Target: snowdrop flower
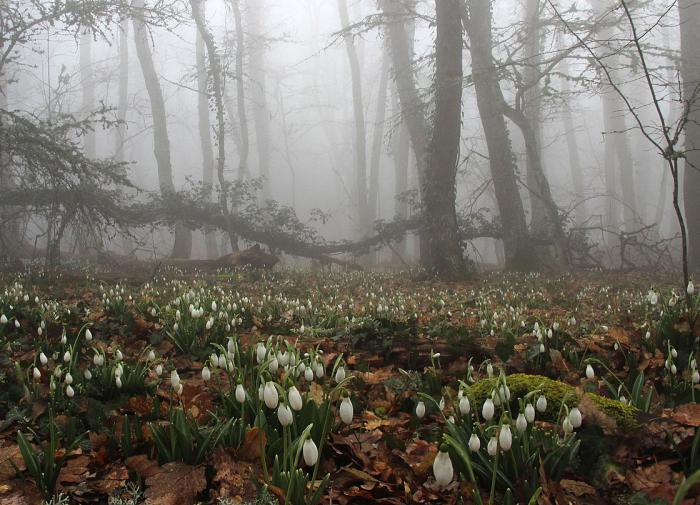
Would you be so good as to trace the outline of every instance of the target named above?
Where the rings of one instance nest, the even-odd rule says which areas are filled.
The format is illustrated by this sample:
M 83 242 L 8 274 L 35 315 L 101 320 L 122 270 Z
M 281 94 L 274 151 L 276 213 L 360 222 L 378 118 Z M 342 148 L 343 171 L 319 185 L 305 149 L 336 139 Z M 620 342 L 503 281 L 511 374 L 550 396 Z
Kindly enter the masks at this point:
M 4 325 L 8 323 L 8 319 L 5 314 L 1 314 L 3 315 L 0 315 L 0 324 Z
M 307 466 L 311 466 L 315 465 L 318 460 L 318 449 L 315 443 L 312 439 L 306 439 L 303 444 L 303 454 L 304 460 Z
M 341 366 L 336 370 L 335 379 L 335 381 L 338 383 L 342 382 L 345 379 L 346 375 L 345 367 Z
M 692 376 L 692 380 L 693 384 L 697 384 L 700 383 L 700 373 L 697 369 L 693 371 Z
M 210 369 L 206 366 L 204 366 L 201 373 L 202 375 L 202 379 L 205 381 L 209 381 L 211 378 L 211 374 Z
M 265 359 L 267 352 L 266 348 L 265 347 L 261 341 L 257 346 L 256 351 L 256 359 L 258 364 L 261 364 Z
M 276 388 L 274 382 L 268 381 L 265 385 L 263 391 L 263 398 L 265 403 L 268 408 L 273 409 L 277 407 L 279 400 L 279 396 Z
M 588 380 L 592 380 L 595 376 L 595 373 L 593 368 L 589 363 L 586 367 L 585 372 L 586 377 Z
M 280 365 L 284 367 L 288 366 L 290 363 L 290 353 L 286 352 L 278 351 L 277 355 L 277 359 Z
M 525 408 L 525 418 L 527 422 L 527 423 L 531 424 L 534 422 L 535 418 L 535 409 L 531 403 L 528 403 Z M 545 402 L 545 408 L 542 410 L 546 410 L 546 399 Z
M 150 349 L 147 355 L 147 360 L 150 361 L 154 361 L 156 357 L 153 349 Z
M 547 400 L 545 396 L 544 395 L 540 395 L 537 400 L 536 405 L 537 411 L 538 411 L 542 413 L 546 411 L 547 405 Z
M 468 397 L 464 396 L 463 395 L 459 402 L 459 408 L 460 412 L 463 416 L 467 416 L 469 414 L 470 410 L 470 403 Z
M 672 364 L 670 369 L 672 374 L 675 375 L 676 375 L 677 371 L 677 368 L 675 364 Z
M 90 370 L 89 369 L 85 369 L 84 374 L 84 378 L 89 381 L 92 377 L 92 374 Z
M 496 455 L 498 444 L 496 437 L 491 437 L 487 445 L 487 453 L 492 457 Z
M 482 409 L 482 416 L 486 421 L 490 421 L 494 417 L 495 409 L 493 400 L 491 398 L 487 398 L 484 403 Z
M 172 370 L 171 373 L 170 379 L 173 389 L 177 389 L 180 384 L 180 378 L 178 373 L 177 370 Z
M 118 349 L 117 349 L 115 353 L 115 358 L 117 361 L 121 361 L 123 358 L 122 352 Z
M 216 301 L 212 301 L 211 306 L 212 313 L 217 311 L 217 305 Z
M 570 434 L 573 430 L 573 426 L 568 416 L 566 416 L 562 424 L 562 428 L 565 434 Z
M 71 355 L 70 351 L 66 351 L 63 356 L 63 360 L 66 364 L 67 363 L 71 360 Z
M 245 402 L 246 397 L 246 393 L 244 388 L 242 384 L 239 383 L 236 387 L 235 393 L 235 397 L 237 401 L 241 404 Z
M 39 357 L 40 361 L 41 364 L 45 366 L 47 364 L 48 360 L 47 356 L 43 353 L 45 352 L 41 352 Z
M 40 370 L 36 367 L 34 367 L 33 370 L 33 376 L 34 380 L 38 380 L 41 378 L 41 374 Z
M 67 397 L 71 398 L 75 395 L 74 390 L 71 385 L 67 385 L 65 392 Z
M 468 443 L 469 449 L 473 452 L 477 452 L 480 448 L 480 440 L 478 436 L 476 434 L 472 433 Z
M 520 413 L 517 418 L 515 424 L 515 425 L 517 432 L 521 434 L 524 433 L 527 428 L 528 423 L 523 413 Z
M 689 281 L 687 286 L 686 291 L 689 296 L 691 296 L 694 294 L 695 290 L 694 284 L 692 280 L 690 281 Z
M 183 389 L 183 383 L 180 383 L 177 388 L 176 391 L 176 392 L 178 396 L 182 395 L 184 387 Z
M 678 354 L 676 349 L 675 348 L 671 348 L 671 356 L 675 359 L 677 358 Z
M 277 358 L 275 356 L 270 362 L 268 367 L 270 372 L 273 374 L 277 374 L 279 367 L 279 362 Z
M 582 423 L 582 416 L 580 411 L 577 407 L 573 407 L 569 413 L 568 419 L 574 429 L 579 428 Z
M 435 458 L 433 465 L 433 471 L 436 482 L 439 487 L 446 487 L 452 481 L 454 472 L 453 470 L 453 466 L 445 445 L 443 444 Z
M 121 377 L 116 377 L 115 380 L 115 384 L 118 389 L 120 389 L 122 388 L 122 384 Z
M 93 336 L 89 328 L 85 330 L 85 338 L 87 342 L 90 342 L 93 338 Z
M 503 424 L 500 431 L 499 436 L 499 445 L 503 451 L 507 451 L 511 449 L 512 443 L 512 435 L 509 424 Z
M 159 376 L 162 374 L 163 370 L 163 368 L 161 364 L 158 364 L 155 369 L 156 375 Z
M 205 326 L 206 330 L 210 330 L 213 326 L 213 322 L 214 322 L 212 318 L 209 318 L 206 323 Z
M 352 421 L 353 415 L 353 405 L 349 397 L 346 396 L 341 402 L 339 410 L 340 417 L 343 423 L 350 425 Z
M 309 367 L 307 367 L 304 372 L 304 377 L 307 382 L 312 382 L 313 380 L 314 375 L 312 369 Z
M 288 397 L 289 403 L 292 409 L 296 411 L 300 411 L 303 406 L 302 398 L 298 390 L 294 385 L 288 391 Z
M 645 335 L 645 339 L 648 340 L 651 336 L 651 335 L 650 331 L 647 331 Z
M 658 302 L 658 294 L 653 290 L 649 290 L 649 291 L 647 295 L 647 301 L 652 305 L 656 305 Z
M 67 337 L 65 333 L 66 332 L 64 332 L 61 337 L 60 341 L 62 345 L 65 345 L 67 342 Z
M 320 379 L 325 375 L 325 366 L 320 362 L 319 361 L 316 365 L 315 373 L 317 378 Z
M 445 400 L 443 395 L 441 398 L 438 406 L 439 406 L 440 411 L 444 411 L 445 407 Z
M 277 410 L 277 416 L 280 423 L 284 427 L 291 425 L 293 421 L 293 415 L 291 410 L 288 406 L 281 402 Z
M 422 400 L 417 403 L 417 405 L 415 411 L 415 413 L 418 418 L 418 419 L 422 419 L 424 417 L 426 410 L 424 402 Z
M 69 373 L 70 372 L 66 373 L 64 380 L 65 384 L 70 385 L 73 383 L 73 379 L 71 374 Z
M 491 378 L 493 377 L 493 373 L 494 373 L 493 367 L 491 363 L 488 363 L 486 368 L 488 377 Z

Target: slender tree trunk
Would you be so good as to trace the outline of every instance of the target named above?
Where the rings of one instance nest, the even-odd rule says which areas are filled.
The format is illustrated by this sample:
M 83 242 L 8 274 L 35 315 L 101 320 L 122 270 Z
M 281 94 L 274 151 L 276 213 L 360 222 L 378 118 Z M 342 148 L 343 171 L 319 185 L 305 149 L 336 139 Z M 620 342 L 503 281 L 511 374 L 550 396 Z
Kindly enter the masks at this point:
M 389 58 L 385 51 L 382 57 L 379 85 L 377 96 L 374 127 L 371 151 L 370 162 L 369 195 L 368 193 L 369 222 L 372 223 L 380 217 L 379 198 L 380 189 L 379 186 L 379 177 L 381 157 L 384 133 L 384 126 L 386 115 L 388 83 L 389 71 Z
M 20 253 L 22 238 L 20 235 L 20 225 L 19 220 L 13 215 L 15 208 L 2 206 L 0 214 L 0 259 L 4 257 L 14 257 Z M 3 149 L 3 145 L 0 143 L 0 188 L 7 189 L 12 189 L 15 185 L 14 179 L 10 169 L 10 163 L 9 154 Z M 0 70 L 0 110 L 8 110 L 8 82 L 1 68 Z
M 213 183 L 214 161 L 213 147 L 210 134 L 209 100 L 208 81 L 208 74 L 206 66 L 206 50 L 204 40 L 198 28 L 196 36 L 196 57 L 198 101 L 198 124 L 202 157 L 202 180 L 207 199 L 211 199 Z M 218 257 L 216 235 L 213 230 L 205 230 L 205 238 L 206 258 L 211 259 Z M 205 1 L 200 1 L 199 6 L 199 15 L 203 20 L 205 17 Z
M 162 195 L 167 197 L 175 192 L 174 188 L 170 155 L 170 147 L 167 129 L 167 122 L 164 98 L 155 68 L 149 41 L 147 28 L 143 21 L 135 17 L 133 21 L 135 46 L 150 101 L 153 122 L 154 152 L 157 164 L 160 190 Z M 177 223 L 175 227 L 175 239 L 171 257 L 176 258 L 190 258 L 192 244 L 192 235 L 191 230 L 181 223 Z M 134 0 L 132 4 L 136 9 L 144 7 L 144 0 Z
M 238 176 L 241 180 L 249 176 L 248 164 L 249 148 L 249 133 L 245 99 L 244 59 L 245 47 L 245 38 L 243 28 L 242 17 L 240 7 L 240 0 L 230 0 L 234 16 L 235 30 L 236 34 L 235 53 L 235 69 L 237 109 L 239 121 L 239 130 L 240 140 Z M 233 250 L 237 250 L 236 246 Z
M 492 20 L 490 0 L 468 0 L 469 13 L 468 32 L 471 44 L 472 70 L 478 108 L 488 149 L 493 182 L 501 220 L 506 268 L 514 270 L 530 270 L 538 267 L 528 239 L 528 233 L 524 210 L 516 176 L 516 166 L 502 107 L 503 103 L 497 70 L 493 61 L 492 50 Z
M 217 151 L 216 170 L 221 188 L 219 202 L 225 216 L 229 216 L 227 187 L 224 175 L 225 161 L 225 131 L 224 108 L 224 93 L 223 74 L 219 57 L 213 35 L 207 26 L 200 0 L 190 0 L 194 20 L 198 31 L 206 48 L 209 64 L 209 74 L 211 78 L 216 115 L 216 135 Z M 237 238 L 233 233 L 229 233 L 232 250 L 237 250 Z
M 82 96 L 81 113 L 86 116 L 95 111 L 95 85 L 93 72 L 92 51 L 92 35 L 89 31 L 85 31 L 82 35 L 80 41 L 80 69 Z M 96 154 L 96 141 L 94 131 L 90 131 L 85 135 L 84 142 L 84 153 L 90 158 L 95 158 Z
M 263 178 L 262 183 L 262 197 L 265 201 L 270 198 L 271 181 L 270 176 L 270 156 L 272 149 L 270 133 L 270 120 L 267 106 L 265 60 L 264 56 L 265 50 L 265 42 L 261 22 L 261 13 L 265 7 L 265 0 L 248 0 L 248 17 L 249 23 L 248 34 L 248 61 L 250 81 L 250 89 L 258 162 L 258 175 Z
M 685 156 L 683 184 L 683 203 L 687 227 L 689 268 L 693 272 L 700 272 L 700 91 L 700 4 L 692 0 L 679 0 L 678 4 L 680 20 L 681 44 L 681 71 L 684 99 L 691 102 L 687 123 L 685 129 Z
M 394 190 L 395 200 L 395 217 L 405 220 L 408 216 L 408 205 L 404 200 L 399 198 L 399 195 L 405 196 L 405 192 L 408 191 L 408 171 L 410 151 L 410 143 L 405 121 L 401 120 L 397 130 L 392 137 L 392 141 L 391 152 L 394 166 L 395 186 Z M 395 252 L 396 260 L 403 261 L 408 252 L 406 236 L 405 235 L 395 247 Z M 393 109 L 398 112 L 397 114 L 400 118 L 400 107 L 398 103 L 398 96 L 394 91 L 393 96 Z
M 353 149 L 355 165 L 355 203 L 357 211 L 359 237 L 368 234 L 370 221 L 368 211 L 367 184 L 366 138 L 361 76 L 358 57 L 351 34 L 346 31 L 343 36 L 350 69 L 352 86 L 352 96 L 354 120 L 354 149 Z M 338 7 L 342 30 L 347 30 L 350 24 L 347 7 L 347 0 L 338 0 Z
M 461 0 L 436 0 L 436 104 L 432 139 L 429 148 L 427 168 L 427 184 L 425 190 L 424 212 L 430 241 L 427 248 L 430 268 L 442 279 L 455 280 L 465 277 L 467 271 L 460 245 L 455 205 L 456 197 L 456 178 L 461 127 L 462 73 L 462 39 Z

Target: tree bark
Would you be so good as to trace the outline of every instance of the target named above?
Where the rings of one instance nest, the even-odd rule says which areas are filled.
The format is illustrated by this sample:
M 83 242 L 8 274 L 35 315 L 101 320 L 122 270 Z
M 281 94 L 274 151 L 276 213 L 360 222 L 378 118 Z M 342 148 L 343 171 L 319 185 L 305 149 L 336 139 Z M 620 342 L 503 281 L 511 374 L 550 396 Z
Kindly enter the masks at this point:
M 148 31 L 145 23 L 137 18 L 133 18 L 134 40 L 138 57 L 150 102 L 153 121 L 154 153 L 157 164 L 160 192 L 165 196 L 174 193 L 174 188 L 170 155 L 170 147 L 167 129 L 167 122 L 164 98 L 155 68 L 149 42 Z M 179 222 L 175 227 L 175 239 L 171 255 L 174 258 L 190 258 L 192 242 L 192 231 Z M 136 8 L 144 9 L 144 0 L 134 0 L 132 5 Z
M 436 99 L 433 133 L 428 155 L 425 195 L 424 211 L 429 242 L 427 249 L 429 268 L 442 279 L 456 280 L 466 277 L 467 270 L 459 241 L 455 204 L 456 196 L 456 178 L 461 127 L 462 69 L 462 39 L 461 0 L 436 0 Z
M 81 35 L 80 44 L 80 68 L 82 97 L 81 112 L 85 117 L 95 111 L 95 96 L 92 54 L 92 34 L 87 30 Z M 90 131 L 85 135 L 84 142 L 84 150 L 86 155 L 90 158 L 95 158 L 96 154 L 96 140 L 94 131 Z
M 382 56 L 382 60 L 377 98 L 370 161 L 370 172 L 369 183 L 368 206 L 369 222 L 372 223 L 379 218 L 380 210 L 379 203 L 379 178 L 381 155 L 384 133 L 384 125 L 386 117 L 387 98 L 389 69 L 389 58 L 385 50 Z
M 394 190 L 395 202 L 395 209 L 394 213 L 396 217 L 404 219 L 408 217 L 409 210 L 406 202 L 399 198 L 399 196 L 404 196 L 406 191 L 408 191 L 408 174 L 410 150 L 410 143 L 405 121 L 401 119 L 398 129 L 392 136 L 391 152 L 394 168 L 395 186 Z M 408 252 L 406 239 L 404 236 L 399 243 L 395 246 L 395 259 L 402 262 Z M 393 109 L 398 112 L 394 114 L 400 118 L 400 108 L 396 92 L 393 92 Z
M 240 139 L 239 148 L 239 164 L 238 175 L 239 181 L 249 176 L 248 166 L 249 146 L 249 133 L 245 99 L 244 61 L 245 43 L 245 38 L 240 7 L 240 0 L 230 0 L 233 12 L 236 36 L 235 51 L 235 65 L 236 93 L 237 110 L 239 121 L 239 135 Z M 237 246 L 232 245 L 233 249 L 237 251 Z
M 691 101 L 688 113 L 688 121 L 685 128 L 685 161 L 683 182 L 684 208 L 688 238 L 688 247 L 689 269 L 694 272 L 700 272 L 700 101 L 698 92 L 700 85 L 700 4 L 692 0 L 679 0 L 678 4 L 680 20 L 681 46 L 681 71 L 684 99 Z
M 197 103 L 198 117 L 198 125 L 202 155 L 202 178 L 204 189 L 207 194 L 207 199 L 211 199 L 213 183 L 214 159 L 213 147 L 210 134 L 209 100 L 208 81 L 208 74 L 206 62 L 205 42 L 198 28 L 196 35 L 196 59 L 198 99 Z M 219 257 L 215 234 L 213 230 L 205 230 L 205 246 L 207 259 L 213 259 Z M 205 1 L 200 1 L 199 6 L 199 16 L 205 19 Z
M 338 7 L 341 26 L 344 31 L 344 42 L 350 70 L 352 87 L 352 97 L 354 121 L 354 146 L 355 184 L 355 203 L 357 211 L 357 225 L 360 238 L 369 231 L 370 225 L 367 196 L 367 170 L 365 120 L 364 116 L 362 86 L 359 62 L 352 36 L 347 30 L 350 24 L 347 7 L 347 0 L 338 0 Z
M 492 14 L 489 0 L 468 0 L 469 20 L 467 24 L 472 62 L 472 71 L 478 108 L 488 149 L 494 188 L 502 226 L 506 269 L 517 270 L 530 270 L 539 267 L 536 261 L 528 240 L 528 233 L 524 210 L 516 176 L 516 166 L 503 111 L 503 102 L 497 70 L 493 61 L 492 50 Z
M 248 55 L 250 83 L 250 90 L 258 163 L 258 174 L 262 179 L 262 197 L 265 201 L 271 197 L 270 155 L 272 150 L 270 132 L 270 120 L 267 105 L 265 61 L 264 55 L 265 51 L 265 42 L 263 32 L 261 28 L 261 13 L 265 6 L 264 0 L 248 0 Z

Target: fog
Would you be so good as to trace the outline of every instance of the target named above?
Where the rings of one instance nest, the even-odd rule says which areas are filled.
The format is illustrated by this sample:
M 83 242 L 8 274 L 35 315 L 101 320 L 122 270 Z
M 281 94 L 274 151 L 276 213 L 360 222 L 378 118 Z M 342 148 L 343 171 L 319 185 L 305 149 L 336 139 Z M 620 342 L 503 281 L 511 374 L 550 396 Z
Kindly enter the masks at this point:
M 51 129 L 71 118 L 89 128 L 65 127 L 62 139 L 89 158 L 120 166 L 130 184 L 78 178 L 75 187 L 39 172 L 52 170 L 25 153 L 35 147 L 21 142 L 9 120 L 4 121 L 0 192 L 1 256 L 46 259 L 52 246 L 65 261 L 99 252 L 148 258 L 169 257 L 213 259 L 258 242 L 291 266 L 326 260 L 373 269 L 396 269 L 419 264 L 449 277 L 457 274 L 442 264 L 454 242 L 468 268 L 546 269 L 555 267 L 678 268 L 687 241 L 691 271 L 700 265 L 696 195 L 694 91 L 699 73 L 696 11 L 665 0 L 644 3 L 523 1 L 494 1 L 490 5 L 482 0 L 446 0 L 441 13 L 439 0 L 219 0 L 122 4 L 114 2 L 86 2 L 77 13 L 62 1 L 8 0 L 2 4 L 1 109 Z M 134 38 L 137 23 L 143 29 L 163 97 L 168 144 L 174 194 L 164 190 L 153 104 Z M 167 217 L 161 208 L 150 224 L 130 217 L 135 205 L 146 206 L 158 194 L 204 203 L 224 216 L 224 227 L 193 215 Z M 88 192 L 92 186 L 108 191 L 117 202 L 109 213 L 75 195 L 38 202 L 31 192 L 44 189 L 56 195 L 68 187 Z M 270 200 L 294 210 L 298 223 L 280 230 L 266 222 L 281 215 L 268 210 Z M 179 225 L 192 232 L 192 247 L 173 251 L 173 239 Z M 237 200 L 232 184 L 248 181 L 255 185 L 247 197 Z M 401 69 L 399 42 L 405 47 L 411 68 Z M 456 57 L 450 36 L 456 29 L 463 45 Z M 197 5 L 203 10 L 203 28 L 195 22 L 192 11 Z M 461 87 L 461 102 L 449 102 L 449 91 Z M 208 108 L 207 124 L 202 124 L 202 95 Z M 537 261 L 519 260 L 528 248 Z M 685 220 L 686 241 L 682 240 L 679 215 Z M 524 228 L 508 216 L 521 214 Z M 221 83 L 221 104 L 217 100 L 216 79 Z M 109 124 L 95 121 L 98 109 Z M 673 210 L 675 175 L 678 211 Z M 207 163 L 205 135 L 212 145 Z M 365 240 L 371 248 L 350 247 Z M 460 126 L 448 122 L 458 112 Z M 422 155 L 417 135 L 425 136 Z M 502 121 L 508 138 L 497 132 Z

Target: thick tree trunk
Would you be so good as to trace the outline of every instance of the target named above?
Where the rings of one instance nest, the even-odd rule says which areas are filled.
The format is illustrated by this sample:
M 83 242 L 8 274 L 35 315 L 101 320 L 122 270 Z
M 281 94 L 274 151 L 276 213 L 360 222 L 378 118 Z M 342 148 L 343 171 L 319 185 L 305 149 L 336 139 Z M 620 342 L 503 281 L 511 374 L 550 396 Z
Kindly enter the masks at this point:
M 685 128 L 685 160 L 683 184 L 684 206 L 688 238 L 689 269 L 694 272 L 700 272 L 700 4 L 692 0 L 679 0 L 678 4 L 680 20 L 681 44 L 681 73 L 683 81 L 683 92 L 685 100 L 691 100 L 688 121 Z
M 270 155 L 272 150 L 270 134 L 270 120 L 267 106 L 265 60 L 264 56 L 265 50 L 265 42 L 261 22 L 261 13 L 265 6 L 264 0 L 248 0 L 248 62 L 250 81 L 250 89 L 258 164 L 258 174 L 262 179 L 262 197 L 265 201 L 270 198 L 271 181 L 270 176 Z
M 208 74 L 206 64 L 205 42 L 199 30 L 197 30 L 196 39 L 196 62 L 198 99 L 197 103 L 198 115 L 198 125 L 202 155 L 202 182 L 207 195 L 207 200 L 211 199 L 213 183 L 214 161 L 213 145 L 211 140 L 210 129 L 208 79 Z M 215 234 L 213 230 L 206 230 L 205 236 L 206 259 L 213 259 L 219 257 Z M 199 5 L 199 16 L 205 19 L 205 2 L 201 1 Z
M 147 28 L 143 21 L 133 18 L 134 40 L 139 61 L 149 97 L 153 122 L 154 152 L 157 164 L 159 183 L 161 194 L 166 195 L 172 194 L 174 190 L 168 133 L 164 98 L 155 68 L 149 41 Z M 175 224 L 175 239 L 171 257 L 176 258 L 190 258 L 192 242 L 192 233 L 187 227 L 181 224 Z M 144 8 L 144 0 L 134 0 L 132 5 L 136 8 Z
M 367 184 L 366 136 L 363 103 L 362 84 L 358 57 L 351 34 L 345 31 L 344 36 L 344 41 L 350 70 L 352 87 L 352 97 L 354 121 L 354 150 L 353 148 L 355 171 L 355 203 L 357 211 L 357 222 L 359 237 L 366 235 L 370 227 L 370 222 L 368 210 Z M 347 0 L 337 0 L 341 26 L 343 30 L 347 30 L 350 24 L 347 7 Z
M 456 195 L 456 178 L 461 127 L 462 69 L 462 39 L 461 0 L 436 0 L 436 102 L 434 118 L 433 136 L 429 147 L 426 179 L 429 183 L 425 189 L 424 212 L 429 240 L 427 250 L 430 269 L 443 279 L 456 280 L 466 276 L 467 270 L 460 245 L 455 205 Z
M 524 210 L 516 176 L 516 166 L 502 107 L 503 102 L 498 75 L 492 56 L 491 9 L 489 0 L 468 0 L 469 13 L 468 34 L 471 42 L 470 49 L 472 60 L 472 70 L 478 108 L 488 149 L 493 182 L 502 225 L 506 269 L 529 270 L 539 267 L 536 261 L 528 240 L 528 233 Z

